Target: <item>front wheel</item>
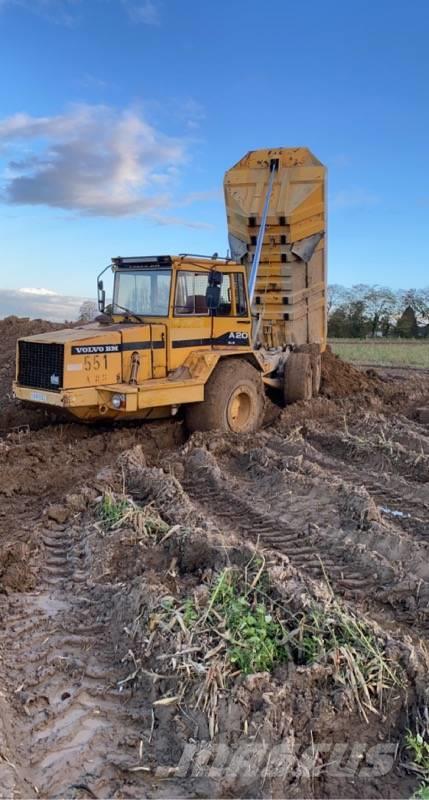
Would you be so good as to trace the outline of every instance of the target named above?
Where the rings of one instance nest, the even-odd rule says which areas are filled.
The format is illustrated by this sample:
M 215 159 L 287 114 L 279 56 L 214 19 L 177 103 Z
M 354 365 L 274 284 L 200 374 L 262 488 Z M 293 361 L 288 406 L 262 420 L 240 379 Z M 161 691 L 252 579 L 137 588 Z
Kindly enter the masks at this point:
M 264 390 L 260 373 L 244 359 L 228 358 L 219 362 L 206 384 L 204 401 L 188 405 L 186 409 L 186 424 L 189 431 L 203 431 L 216 429 L 238 433 L 250 433 L 259 429 L 262 423 L 264 404 Z

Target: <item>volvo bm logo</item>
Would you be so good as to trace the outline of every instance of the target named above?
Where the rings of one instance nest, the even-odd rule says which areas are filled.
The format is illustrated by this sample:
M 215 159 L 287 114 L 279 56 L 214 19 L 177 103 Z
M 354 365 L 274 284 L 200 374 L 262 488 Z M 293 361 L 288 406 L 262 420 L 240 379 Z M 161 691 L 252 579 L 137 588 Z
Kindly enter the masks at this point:
M 120 344 L 105 344 L 101 345 L 93 344 L 88 345 L 82 345 L 72 346 L 71 353 L 72 351 L 72 355 L 87 355 L 120 352 Z

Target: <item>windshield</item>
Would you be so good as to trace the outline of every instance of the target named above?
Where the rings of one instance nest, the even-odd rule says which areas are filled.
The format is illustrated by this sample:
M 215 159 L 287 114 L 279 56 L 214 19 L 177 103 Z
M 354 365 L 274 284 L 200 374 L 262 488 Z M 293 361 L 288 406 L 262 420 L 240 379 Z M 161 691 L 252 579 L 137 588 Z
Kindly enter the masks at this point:
M 116 271 L 115 277 L 113 306 L 114 313 L 125 309 L 138 315 L 161 316 L 168 316 L 171 275 L 171 271 L 164 269 L 156 269 L 140 271 L 135 270 L 126 272 Z

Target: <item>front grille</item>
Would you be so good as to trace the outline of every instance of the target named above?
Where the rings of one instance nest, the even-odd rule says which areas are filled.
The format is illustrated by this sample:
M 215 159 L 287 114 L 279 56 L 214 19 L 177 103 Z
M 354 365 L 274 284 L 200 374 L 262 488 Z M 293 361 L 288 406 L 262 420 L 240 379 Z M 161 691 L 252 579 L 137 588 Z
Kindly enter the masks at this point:
M 53 391 L 57 391 L 61 389 L 63 385 L 64 348 L 62 344 L 19 341 L 18 384 L 35 388 L 41 388 Z

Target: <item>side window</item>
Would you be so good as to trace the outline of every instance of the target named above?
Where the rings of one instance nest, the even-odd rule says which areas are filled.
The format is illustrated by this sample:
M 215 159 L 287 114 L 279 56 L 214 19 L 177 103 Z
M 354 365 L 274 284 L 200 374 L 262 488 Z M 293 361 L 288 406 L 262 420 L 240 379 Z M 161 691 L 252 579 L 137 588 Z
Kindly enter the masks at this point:
M 174 311 L 175 315 L 196 314 L 203 314 L 208 315 L 208 310 L 206 300 L 206 292 L 208 281 L 207 274 L 203 273 L 195 273 L 188 271 L 180 271 L 177 275 L 176 291 Z
M 208 284 L 208 273 L 184 271 L 179 271 L 177 275 L 176 290 L 174 312 L 176 316 L 193 314 L 196 315 L 209 315 L 206 299 L 206 291 Z M 224 274 L 221 289 L 220 304 L 214 316 L 226 316 L 231 314 L 231 276 L 228 274 Z
M 234 284 L 235 294 L 235 306 L 236 304 L 235 314 L 238 316 L 247 316 L 248 312 L 246 294 L 243 274 L 239 273 L 233 273 Z
M 215 313 L 215 316 L 229 316 L 231 313 L 231 278 L 230 274 L 223 274 L 223 281 L 221 287 L 220 299 L 220 303 L 218 308 Z

